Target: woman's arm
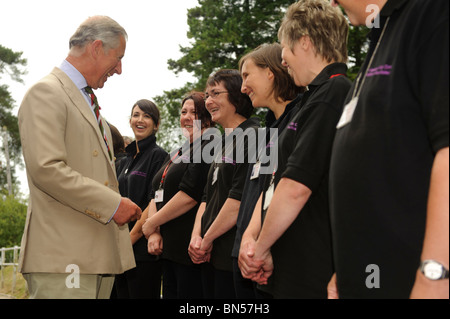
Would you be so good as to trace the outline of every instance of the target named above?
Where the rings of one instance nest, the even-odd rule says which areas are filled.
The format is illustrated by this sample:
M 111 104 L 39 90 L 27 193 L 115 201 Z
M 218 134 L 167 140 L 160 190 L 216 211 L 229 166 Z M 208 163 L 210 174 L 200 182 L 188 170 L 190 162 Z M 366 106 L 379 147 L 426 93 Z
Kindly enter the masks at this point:
M 421 260 L 434 260 L 440 263 L 447 269 L 449 268 L 449 149 L 448 147 L 438 152 L 436 155 L 432 171 L 429 194 L 427 217 L 426 231 Z M 418 298 L 422 299 L 429 298 L 440 298 L 449 299 L 449 279 L 443 280 L 433 281 L 426 278 L 419 269 L 417 273 L 415 285 L 412 291 L 411 298 Z
M 158 229 L 158 227 L 186 213 L 196 206 L 197 202 L 188 195 L 182 191 L 179 191 L 168 203 L 156 213 L 156 206 L 153 214 L 149 214 L 142 228 L 144 233 L 147 238 Z
M 234 199 L 228 198 L 225 202 L 220 211 L 218 215 L 208 230 L 203 238 L 201 249 L 205 251 L 210 251 L 212 247 L 213 241 L 224 234 L 235 226 L 237 221 L 240 205 L 240 201 Z

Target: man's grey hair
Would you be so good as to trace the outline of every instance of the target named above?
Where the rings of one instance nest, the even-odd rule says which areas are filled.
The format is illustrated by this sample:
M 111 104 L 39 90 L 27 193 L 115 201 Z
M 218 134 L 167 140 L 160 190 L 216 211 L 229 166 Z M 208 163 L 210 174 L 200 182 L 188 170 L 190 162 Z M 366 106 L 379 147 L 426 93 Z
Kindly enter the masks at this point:
M 74 35 L 70 38 L 69 45 L 69 49 L 78 48 L 83 48 L 90 43 L 97 40 L 102 40 L 104 48 L 106 52 L 110 49 L 114 49 L 118 47 L 120 43 L 120 37 L 123 36 L 127 41 L 128 36 L 124 28 L 121 26 L 114 20 L 106 16 L 96 16 L 88 19 L 80 25 Z

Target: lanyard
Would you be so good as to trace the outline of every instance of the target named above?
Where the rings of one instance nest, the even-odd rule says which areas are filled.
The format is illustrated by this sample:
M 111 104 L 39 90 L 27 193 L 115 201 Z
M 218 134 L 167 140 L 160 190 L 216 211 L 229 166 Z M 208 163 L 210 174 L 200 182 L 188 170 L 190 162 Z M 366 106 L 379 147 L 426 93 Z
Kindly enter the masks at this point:
M 379 47 L 384 36 L 388 25 L 390 20 L 390 17 L 388 17 L 386 22 L 384 26 L 380 37 L 378 41 L 375 49 L 372 55 L 368 65 L 364 74 L 364 77 L 362 83 L 360 84 L 362 73 L 359 74 L 358 77 L 356 81 L 355 88 L 353 94 L 352 99 L 357 98 L 360 96 L 361 92 L 366 80 L 368 71 L 369 71 L 372 65 L 377 52 L 378 52 Z
M 165 181 L 166 176 L 171 165 L 180 154 L 180 151 L 178 151 L 174 156 L 172 159 L 171 158 L 163 173 L 162 178 L 161 180 L 159 189 L 162 189 Z

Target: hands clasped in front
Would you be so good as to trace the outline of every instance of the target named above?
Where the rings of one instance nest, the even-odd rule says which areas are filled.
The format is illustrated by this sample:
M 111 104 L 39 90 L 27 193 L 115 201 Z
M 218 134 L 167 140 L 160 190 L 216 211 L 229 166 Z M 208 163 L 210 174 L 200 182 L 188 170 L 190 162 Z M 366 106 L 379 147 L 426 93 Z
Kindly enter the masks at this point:
M 238 263 L 241 273 L 244 278 L 249 279 L 261 285 L 267 285 L 269 277 L 272 275 L 274 267 L 272 257 L 270 250 L 263 251 L 259 249 L 257 242 L 253 239 L 248 239 L 242 241 L 241 247 L 239 255 Z
M 205 239 L 200 236 L 193 236 L 189 245 L 188 249 L 188 253 L 191 259 L 194 264 L 199 264 L 207 262 L 210 262 L 211 258 L 211 254 L 213 246 L 213 243 Z

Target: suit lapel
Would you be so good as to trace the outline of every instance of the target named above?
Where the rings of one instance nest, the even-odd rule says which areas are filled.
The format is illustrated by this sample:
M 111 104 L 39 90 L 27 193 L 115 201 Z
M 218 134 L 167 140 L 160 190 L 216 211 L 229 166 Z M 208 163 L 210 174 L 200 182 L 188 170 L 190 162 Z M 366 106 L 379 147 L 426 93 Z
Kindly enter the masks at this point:
M 80 91 L 73 82 L 63 71 L 58 68 L 54 68 L 52 73 L 59 79 L 62 84 L 63 88 L 75 106 L 80 112 L 86 120 L 93 128 L 96 133 L 104 154 L 112 169 L 114 171 L 113 161 L 111 161 L 108 152 L 104 139 L 100 131 L 99 126 L 91 109 L 86 100 Z M 111 141 L 111 135 L 110 133 L 109 126 L 105 120 L 100 116 L 101 120 L 103 121 L 103 125 L 107 134 L 108 141 Z M 110 143 L 111 152 L 113 151 L 111 142 Z

